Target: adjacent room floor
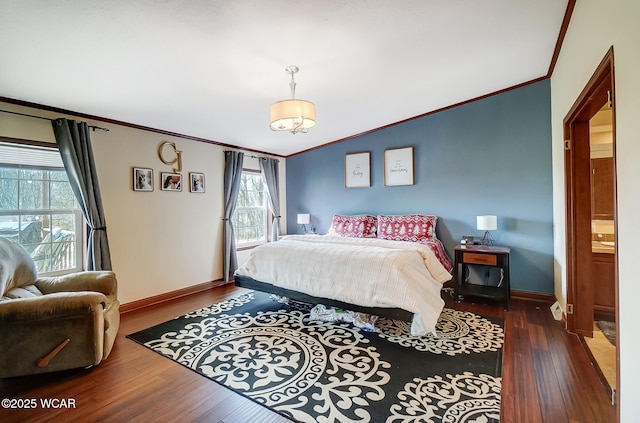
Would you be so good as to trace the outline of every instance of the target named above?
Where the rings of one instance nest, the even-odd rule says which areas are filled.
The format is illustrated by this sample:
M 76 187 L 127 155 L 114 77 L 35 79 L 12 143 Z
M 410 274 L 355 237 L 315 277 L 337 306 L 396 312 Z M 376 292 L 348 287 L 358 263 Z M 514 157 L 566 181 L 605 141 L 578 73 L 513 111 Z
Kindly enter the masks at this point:
M 593 338 L 584 337 L 584 339 L 604 379 L 608 384 L 611 391 L 615 391 L 616 387 L 616 356 L 617 358 L 616 346 L 614 345 L 608 340 L 600 329 L 596 322 L 594 322 Z

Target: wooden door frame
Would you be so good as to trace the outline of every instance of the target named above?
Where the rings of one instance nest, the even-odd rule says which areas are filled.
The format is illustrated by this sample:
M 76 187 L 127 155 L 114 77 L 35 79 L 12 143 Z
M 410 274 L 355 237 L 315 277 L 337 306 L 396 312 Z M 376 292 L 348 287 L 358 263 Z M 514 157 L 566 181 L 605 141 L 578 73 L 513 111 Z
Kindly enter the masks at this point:
M 614 187 L 616 178 L 615 171 L 615 107 L 613 46 L 611 47 L 566 116 L 563 122 L 565 145 L 565 185 L 566 219 L 567 295 L 568 309 L 574 308 L 573 313 L 567 312 L 567 330 L 592 337 L 593 307 L 593 293 L 589 288 L 583 296 L 578 286 L 578 275 L 588 279 L 589 272 L 580 273 L 578 264 L 584 263 L 586 251 L 591 252 L 591 238 L 585 239 L 585 233 L 590 231 L 580 230 L 579 224 L 585 225 L 579 220 L 578 211 L 583 204 L 577 204 L 575 200 L 585 203 L 583 190 L 587 189 L 590 209 L 590 187 L 576 177 L 580 170 L 589 172 L 589 158 L 585 158 L 585 146 L 580 144 L 585 138 L 585 125 L 607 100 L 607 90 L 611 93 L 611 102 L 613 107 L 612 120 L 614 163 Z M 617 265 L 616 267 L 616 305 L 617 303 Z M 616 260 L 617 258 L 617 242 L 616 244 Z M 591 302 L 585 305 L 584 301 Z
M 579 216 L 580 207 L 590 207 L 590 186 L 585 186 L 584 166 L 588 168 L 586 177 L 590 177 L 590 157 L 585 157 L 585 152 L 590 150 L 584 146 L 585 138 L 585 124 L 588 131 L 588 121 L 607 100 L 611 101 L 612 109 L 613 164 L 615 248 L 614 253 L 615 311 L 617 346 L 619 344 L 618 244 L 617 239 L 618 229 L 617 208 L 616 141 L 614 52 L 612 46 L 608 51 L 585 87 L 563 120 L 565 147 L 564 161 L 565 165 L 566 241 L 567 314 L 566 327 L 568 331 L 586 336 L 593 336 L 593 301 L 594 289 L 590 281 L 591 246 L 591 227 L 586 231 L 584 218 Z M 619 414 L 619 393 L 620 383 L 619 361 L 620 353 L 617 349 L 617 359 L 616 406 Z M 585 259 L 590 264 L 585 272 Z M 585 198 L 589 200 L 585 206 Z M 608 90 L 610 97 L 606 98 Z M 589 138 L 588 132 L 586 138 L 587 142 Z

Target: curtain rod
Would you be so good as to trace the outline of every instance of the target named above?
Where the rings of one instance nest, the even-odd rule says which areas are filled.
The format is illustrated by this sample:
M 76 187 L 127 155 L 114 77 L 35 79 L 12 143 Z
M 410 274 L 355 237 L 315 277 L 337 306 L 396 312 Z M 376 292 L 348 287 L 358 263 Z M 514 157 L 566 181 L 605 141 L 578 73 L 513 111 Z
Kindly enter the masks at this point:
M 273 157 L 263 156 L 259 156 L 249 155 L 245 154 L 245 157 L 253 158 L 258 159 L 264 159 L 271 158 Z M 234 151 L 236 150 L 224 150 L 224 152 L 229 152 Z M 279 159 L 274 159 L 277 160 L 279 163 Z
M 56 119 L 52 119 L 39 116 L 32 115 L 16 112 L 4 110 L 0 109 L 0 112 L 12 114 L 17 115 L 34 118 L 45 120 L 48 120 L 52 122 Z M 111 131 L 109 129 L 92 125 L 89 125 L 89 129 L 90 127 L 94 132 L 97 130 L 101 130 L 107 132 Z

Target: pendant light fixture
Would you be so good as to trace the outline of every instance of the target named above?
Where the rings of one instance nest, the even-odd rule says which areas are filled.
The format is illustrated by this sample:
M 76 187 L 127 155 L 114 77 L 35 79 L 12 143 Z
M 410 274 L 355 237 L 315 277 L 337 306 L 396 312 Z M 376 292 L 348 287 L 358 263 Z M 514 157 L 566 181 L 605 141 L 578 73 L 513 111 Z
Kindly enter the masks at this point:
M 291 99 L 279 101 L 274 103 L 270 106 L 270 129 L 274 131 L 288 131 L 294 134 L 299 132 L 306 133 L 309 129 L 315 125 L 315 108 L 314 104 L 308 101 L 295 98 L 295 90 L 296 84 L 294 78 L 294 74 L 300 70 L 297 66 L 289 66 L 284 70 L 291 75 L 290 87 L 291 91 Z

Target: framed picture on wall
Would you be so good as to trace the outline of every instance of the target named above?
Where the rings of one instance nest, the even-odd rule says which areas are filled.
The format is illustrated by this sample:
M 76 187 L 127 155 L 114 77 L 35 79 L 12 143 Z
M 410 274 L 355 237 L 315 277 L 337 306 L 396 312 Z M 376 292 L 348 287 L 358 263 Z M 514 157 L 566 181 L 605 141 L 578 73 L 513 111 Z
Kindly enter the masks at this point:
M 133 191 L 154 191 L 153 182 L 153 169 L 147 168 L 133 167 L 133 176 L 132 180 L 133 184 Z
M 345 188 L 351 188 L 370 187 L 370 152 L 360 152 L 362 153 L 345 154 Z
M 189 172 L 189 176 L 190 188 L 190 192 L 201 193 L 205 193 L 205 177 L 204 173 Z
M 413 147 L 405 147 L 403 148 L 385 150 L 384 155 L 384 180 L 385 186 L 391 186 L 414 185 Z
M 166 191 L 182 191 L 182 175 L 178 173 L 161 172 L 161 190 Z

